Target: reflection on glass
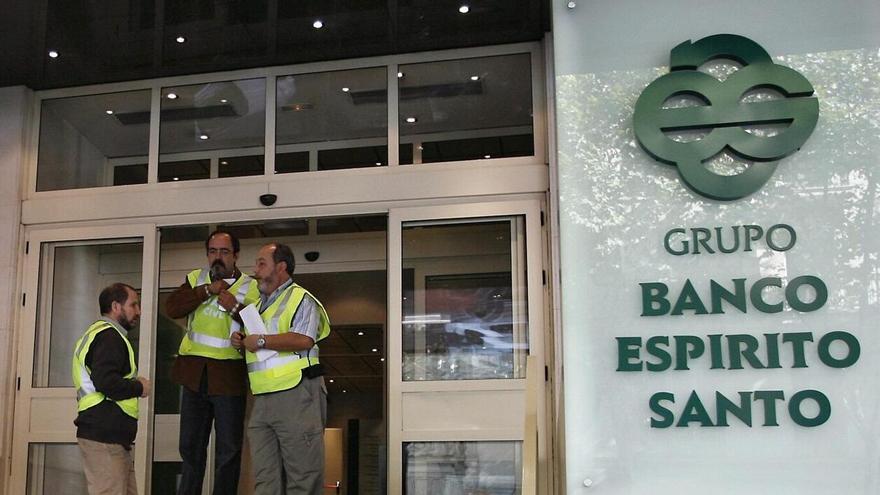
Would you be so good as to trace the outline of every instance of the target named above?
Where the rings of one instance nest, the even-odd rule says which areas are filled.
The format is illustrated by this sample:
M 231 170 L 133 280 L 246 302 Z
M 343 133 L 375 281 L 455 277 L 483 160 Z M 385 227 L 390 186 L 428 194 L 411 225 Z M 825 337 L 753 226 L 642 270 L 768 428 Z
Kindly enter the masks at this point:
M 408 495 L 486 494 L 521 494 L 522 449 L 521 442 L 412 442 L 403 444 L 404 456 L 404 493 Z
M 162 88 L 161 108 L 159 181 L 185 180 L 246 175 L 253 175 L 254 163 L 262 160 L 264 152 L 265 110 L 265 79 L 250 79 Z M 250 156 L 250 166 L 232 165 L 229 150 L 236 150 L 235 156 Z
M 158 316 L 157 320 L 155 364 L 156 373 L 155 390 L 155 414 L 180 414 L 180 386 L 170 380 L 172 366 L 178 352 L 181 341 L 185 332 L 186 324 L 186 318 L 174 319 L 168 317 L 165 311 L 165 302 L 172 290 L 161 291 L 158 298 Z
M 46 191 L 115 185 L 147 183 L 145 166 L 149 146 L 150 90 L 44 100 L 41 107 L 37 178 L 37 191 Z M 120 167 L 133 166 L 143 168 L 143 174 L 128 168 L 126 172 L 116 171 Z
M 524 376 L 524 362 L 527 351 L 527 325 L 524 228 L 521 216 L 498 220 L 449 224 L 421 224 L 405 225 L 403 232 L 403 377 L 404 381 L 520 378 Z
M 116 241 L 112 243 L 90 244 L 60 243 L 44 243 L 41 247 L 41 271 L 37 310 L 33 380 L 33 387 L 71 387 L 70 366 L 75 342 L 94 321 L 99 318 L 98 296 L 105 287 L 116 282 L 126 283 L 136 288 L 140 287 L 143 242 Z M 129 339 L 137 352 L 139 330 L 136 328 L 129 333 Z
M 27 495 L 55 494 L 76 495 L 87 495 L 87 484 L 83 469 L 79 448 L 77 444 L 29 444 L 28 450 Z
M 293 153 L 317 149 L 317 170 L 367 167 L 387 165 L 387 85 L 386 68 L 381 67 L 278 77 L 276 89 L 276 158 Z M 310 169 L 306 160 L 304 168 L 302 161 L 298 167 L 276 167 L 276 173 L 297 172 Z M 309 146 L 305 143 L 316 143 Z
M 533 135 L 530 54 L 517 54 L 490 57 L 434 62 L 400 66 L 399 120 L 400 142 L 414 147 L 412 161 L 401 159 L 401 164 L 483 159 L 534 155 Z

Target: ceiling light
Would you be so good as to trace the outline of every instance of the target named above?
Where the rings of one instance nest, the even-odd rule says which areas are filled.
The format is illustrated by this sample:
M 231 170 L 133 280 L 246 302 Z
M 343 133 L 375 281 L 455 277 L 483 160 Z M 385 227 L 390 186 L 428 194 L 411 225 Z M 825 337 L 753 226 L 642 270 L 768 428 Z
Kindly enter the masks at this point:
M 413 123 L 417 122 L 417 118 L 415 117 L 407 117 L 406 120 L 407 123 Z
M 484 154 L 484 159 L 490 159 L 491 157 L 491 155 L 487 155 L 489 154 L 485 155 Z
M 375 162 L 375 165 L 378 166 L 382 166 L 382 162 Z
M 228 165 L 228 162 L 224 160 L 225 161 L 221 161 L 220 164 L 223 165 Z
M 349 92 L 350 90 L 351 89 L 347 87 L 343 87 L 342 90 L 344 92 Z
M 380 362 L 384 362 L 385 360 L 385 358 L 380 358 Z
M 334 379 L 330 378 L 332 379 L 329 379 L 329 383 L 334 383 Z
M 179 177 L 173 177 L 173 179 L 171 180 L 175 181 L 179 181 Z
M 404 73 L 402 72 L 398 72 L 397 75 L 398 78 L 402 78 L 404 77 Z
M 178 96 L 177 94 L 172 92 L 173 93 L 169 93 L 165 96 L 169 99 L 171 99 L 173 100 L 178 98 Z
M 183 36 L 178 36 L 175 41 L 180 44 L 184 43 L 186 42 L 186 38 Z
M 474 76 L 470 76 L 470 80 L 473 81 L 477 81 L 481 78 L 477 75 L 472 75 Z
M 229 101 L 226 99 L 221 99 L 220 102 L 222 103 L 226 103 Z
M 323 22 L 320 20 L 315 20 L 312 24 L 315 29 L 321 29 L 323 26 Z
M 108 115 L 111 115 L 115 112 L 112 110 L 107 110 L 104 112 Z
M 60 55 L 59 54 L 56 50 L 51 50 L 48 52 L 48 56 L 51 58 L 56 58 Z
M 343 393 L 347 393 L 347 390 L 343 389 L 342 391 Z
M 359 336 L 363 336 L 364 334 L 364 332 L 362 331 L 358 331 L 357 334 Z
M 460 13 L 465 14 L 469 12 L 469 6 L 465 5 L 461 5 L 458 9 Z
M 208 140 L 209 138 L 210 137 L 206 134 L 203 134 L 199 136 L 200 141 L 201 140 Z
M 572 9 L 574 9 L 577 5 L 575 1 L 569 1 L 567 4 L 567 8 Z
M 378 349 L 376 348 L 372 348 L 372 352 L 378 352 Z

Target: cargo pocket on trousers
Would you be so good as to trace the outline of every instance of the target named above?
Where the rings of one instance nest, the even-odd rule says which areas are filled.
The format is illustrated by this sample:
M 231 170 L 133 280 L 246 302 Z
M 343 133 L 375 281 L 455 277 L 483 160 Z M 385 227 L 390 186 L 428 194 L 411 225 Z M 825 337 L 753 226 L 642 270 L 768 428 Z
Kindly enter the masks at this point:
M 320 442 L 323 444 L 323 430 L 316 431 L 308 431 L 303 433 L 305 443 L 308 448 L 313 448 L 315 443 Z

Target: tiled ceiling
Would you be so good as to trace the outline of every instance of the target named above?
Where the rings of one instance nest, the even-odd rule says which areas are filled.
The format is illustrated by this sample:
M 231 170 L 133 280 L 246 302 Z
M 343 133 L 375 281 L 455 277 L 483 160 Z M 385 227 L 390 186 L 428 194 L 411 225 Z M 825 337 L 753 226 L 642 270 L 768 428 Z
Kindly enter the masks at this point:
M 4 3 L 4 15 L 0 17 L 0 34 L 4 49 L 0 55 L 0 86 L 22 84 L 39 89 L 286 64 L 538 40 L 549 30 L 549 0 L 308 0 L 288 2 L 261 0 L 90 0 L 10 0 Z M 57 51 L 57 57 L 49 57 L 49 51 Z

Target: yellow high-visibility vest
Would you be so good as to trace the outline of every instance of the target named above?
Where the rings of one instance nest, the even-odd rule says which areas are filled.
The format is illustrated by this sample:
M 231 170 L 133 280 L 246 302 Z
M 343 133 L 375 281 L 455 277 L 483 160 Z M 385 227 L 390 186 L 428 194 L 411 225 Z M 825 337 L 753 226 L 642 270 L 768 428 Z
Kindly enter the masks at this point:
M 130 372 L 123 377 L 129 380 L 137 377 L 137 367 L 133 349 L 125 334 L 109 321 L 101 319 L 92 324 L 80 338 L 75 345 L 72 363 L 72 378 L 77 391 L 78 411 L 81 412 L 94 406 L 106 400 L 110 400 L 120 407 L 122 411 L 136 420 L 138 416 L 138 397 L 114 401 L 96 389 L 90 375 L 91 371 L 86 364 L 86 357 L 94 340 L 99 333 L 112 328 L 119 333 L 126 345 L 129 357 Z
M 182 340 L 179 349 L 179 355 L 192 355 L 224 360 L 242 359 L 241 354 L 231 346 L 229 336 L 231 332 L 240 329 L 240 324 L 231 317 L 219 304 L 218 297 L 213 295 L 198 306 L 187 318 L 187 331 Z M 242 274 L 227 290 L 235 296 L 236 300 L 244 306 L 259 301 L 259 294 L 257 282 L 246 274 Z M 191 271 L 187 276 L 187 280 L 192 288 L 211 282 L 209 271 L 204 269 Z
M 280 294 L 275 301 L 262 311 L 261 316 L 267 330 L 267 335 L 281 334 L 290 332 L 295 313 L 306 294 L 314 300 L 320 318 L 316 343 L 310 350 L 298 352 L 278 352 L 275 356 L 260 362 L 254 353 L 247 352 L 246 356 L 249 380 L 252 394 L 260 394 L 290 389 L 297 386 L 302 378 L 302 370 L 308 367 L 319 363 L 317 342 L 327 337 L 330 332 L 330 322 L 327 314 L 320 302 L 304 289 L 296 284 L 292 284 Z

